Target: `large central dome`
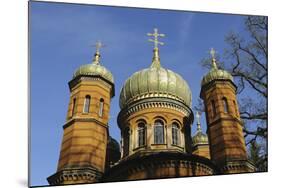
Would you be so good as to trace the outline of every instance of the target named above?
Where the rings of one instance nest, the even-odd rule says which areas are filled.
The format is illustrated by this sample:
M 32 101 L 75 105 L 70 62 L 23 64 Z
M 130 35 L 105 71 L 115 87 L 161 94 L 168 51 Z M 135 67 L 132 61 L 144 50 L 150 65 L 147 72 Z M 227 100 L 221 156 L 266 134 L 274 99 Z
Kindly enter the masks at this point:
M 179 101 L 185 104 L 190 107 L 191 105 L 191 92 L 188 85 L 184 79 L 178 74 L 168 69 L 162 68 L 160 64 L 160 59 L 158 55 L 158 49 L 154 49 L 154 56 L 152 64 L 150 67 L 137 72 L 127 79 L 124 85 L 121 90 L 120 97 L 120 108 L 122 109 L 127 106 L 131 104 L 132 102 L 137 101 L 142 99 L 158 97 L 156 98 L 167 98 Z

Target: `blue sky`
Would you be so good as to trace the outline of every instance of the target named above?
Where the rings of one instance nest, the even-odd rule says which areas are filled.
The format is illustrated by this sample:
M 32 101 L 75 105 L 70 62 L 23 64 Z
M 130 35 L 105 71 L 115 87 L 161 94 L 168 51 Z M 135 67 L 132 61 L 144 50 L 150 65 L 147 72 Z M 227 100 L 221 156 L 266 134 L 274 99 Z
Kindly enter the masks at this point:
M 30 2 L 30 58 L 31 64 L 30 68 L 31 84 L 31 185 L 47 185 L 46 177 L 50 176 L 56 171 L 63 131 L 62 127 L 65 122 L 70 93 L 69 92 L 68 83 L 76 69 L 81 65 L 91 63 L 95 50 L 91 45 L 95 44 L 98 39 L 107 45 L 101 51 L 101 64 L 109 69 L 114 74 L 116 94 L 111 103 L 110 135 L 120 141 L 120 132 L 117 126 L 116 118 L 119 111 L 119 94 L 122 86 L 127 78 L 138 70 L 149 67 L 151 63 L 153 44 L 148 42 L 147 32 L 153 32 L 153 28 L 156 27 L 167 36 L 161 40 L 165 45 L 160 47 L 160 54 L 162 66 L 180 74 L 188 83 L 192 92 L 193 107 L 195 106 L 199 97 L 201 79 L 207 71 L 201 67 L 200 62 L 203 58 L 208 57 L 207 51 L 213 46 L 221 55 L 227 46 L 224 41 L 225 35 L 231 31 L 243 33 L 244 28 L 243 21 L 245 16 L 178 11 L 171 11 L 98 6 L 51 3 Z M 206 131 L 205 118 L 202 117 L 203 130 Z M 193 133 L 197 129 L 194 122 Z

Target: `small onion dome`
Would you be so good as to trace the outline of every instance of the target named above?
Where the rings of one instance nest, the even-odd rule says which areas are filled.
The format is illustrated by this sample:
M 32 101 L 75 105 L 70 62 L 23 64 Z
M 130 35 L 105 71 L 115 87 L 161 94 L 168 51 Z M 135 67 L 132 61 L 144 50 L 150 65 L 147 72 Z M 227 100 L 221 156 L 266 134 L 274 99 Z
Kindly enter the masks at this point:
M 192 137 L 193 146 L 194 146 L 202 144 L 208 144 L 208 136 L 202 132 L 200 120 L 200 115 L 198 111 L 196 112 L 197 126 L 197 130 L 196 134 Z
M 204 76 L 201 82 L 201 86 L 203 86 L 209 83 L 214 80 L 231 80 L 233 83 L 233 78 L 231 74 L 228 72 L 224 70 L 220 69 L 218 69 L 216 63 L 216 61 L 213 57 L 212 62 L 212 67 L 208 73 Z
M 97 52 L 93 61 L 93 63 L 80 66 L 75 72 L 73 76 L 73 78 L 74 78 L 81 75 L 88 76 L 88 75 L 93 76 L 99 76 L 103 78 L 113 84 L 114 83 L 114 79 L 112 73 L 107 69 L 104 66 L 100 65 L 99 61 L 100 57 L 100 54 Z
M 190 107 L 191 105 L 191 91 L 188 85 L 184 79 L 178 74 L 170 70 L 161 67 L 160 63 L 160 59 L 158 55 L 158 50 L 157 47 L 154 51 L 154 55 L 152 64 L 150 67 L 137 72 L 127 79 L 124 85 L 121 90 L 119 104 L 121 109 L 128 105 L 132 102 L 142 99 L 154 98 L 155 97 L 159 98 L 163 97 L 164 98 L 168 98 L 182 102 Z
M 118 142 L 110 136 L 108 142 L 108 147 L 113 150 L 120 152 L 120 147 Z
M 208 144 L 208 136 L 201 131 L 199 132 L 198 132 L 192 137 L 192 141 L 194 146 L 200 144 Z
M 121 155 L 120 151 L 120 147 L 118 142 L 110 136 L 109 137 L 107 144 L 107 158 L 108 164 L 113 164 L 120 160 Z

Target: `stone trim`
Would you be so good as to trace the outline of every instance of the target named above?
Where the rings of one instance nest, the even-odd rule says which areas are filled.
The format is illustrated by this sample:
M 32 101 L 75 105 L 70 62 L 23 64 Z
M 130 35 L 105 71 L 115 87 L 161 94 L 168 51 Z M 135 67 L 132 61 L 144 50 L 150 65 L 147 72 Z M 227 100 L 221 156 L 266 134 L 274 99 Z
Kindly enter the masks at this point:
M 238 173 L 249 172 L 253 172 L 255 171 L 255 167 L 252 163 L 247 160 L 241 160 L 237 161 L 227 161 L 225 165 L 222 168 L 221 166 L 221 171 L 224 172 L 230 171 L 234 171 L 236 170 L 241 172 Z M 245 166 L 248 170 L 249 171 L 242 171 L 240 170 L 244 168 L 245 170 Z
M 193 121 L 193 115 L 192 111 L 188 106 L 181 102 L 180 102 L 165 98 L 152 98 L 148 99 L 144 99 L 139 101 L 124 108 L 119 112 L 117 120 L 119 128 L 120 127 L 121 127 L 124 119 L 134 113 L 145 109 L 152 108 L 167 108 L 175 110 L 182 113 L 186 116 L 191 118 L 191 121 Z
M 108 124 L 105 124 L 99 121 L 94 118 L 79 118 L 75 117 L 73 118 L 68 121 L 63 125 L 63 129 L 67 128 L 68 127 L 74 123 L 77 122 L 94 122 L 99 124 L 100 125 L 105 126 L 103 127 L 108 128 Z
M 61 185 L 68 181 L 79 181 L 83 180 L 83 182 L 88 183 L 93 183 L 100 180 L 103 174 L 95 168 L 91 166 L 87 166 L 85 167 L 66 167 L 47 178 L 47 182 L 48 181 L 50 185 Z
M 114 84 L 102 77 L 103 76 L 97 75 L 80 75 L 74 78 L 70 81 L 68 83 L 70 91 L 79 83 L 83 80 L 92 81 L 102 81 L 101 83 L 105 86 L 109 88 L 111 88 L 111 94 L 110 92 L 111 98 L 115 96 L 115 89 Z
M 235 93 L 237 91 L 237 87 L 234 82 L 228 79 L 216 79 L 214 80 L 213 80 L 207 84 L 202 86 L 201 89 L 200 94 L 200 98 L 203 98 L 203 93 L 205 92 L 212 87 L 213 87 L 213 85 L 217 82 L 221 82 L 221 83 L 225 82 L 229 82 L 234 88 Z

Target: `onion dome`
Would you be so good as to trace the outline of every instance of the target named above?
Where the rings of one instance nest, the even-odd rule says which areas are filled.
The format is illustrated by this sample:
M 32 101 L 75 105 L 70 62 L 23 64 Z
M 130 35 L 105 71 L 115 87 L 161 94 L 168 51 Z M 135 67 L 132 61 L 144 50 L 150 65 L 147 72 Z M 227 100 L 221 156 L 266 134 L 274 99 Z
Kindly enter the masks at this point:
M 120 146 L 118 142 L 110 136 L 109 136 L 107 144 L 107 159 L 108 165 L 113 164 L 120 160 L 121 155 L 120 150 Z
M 161 67 L 158 48 L 153 48 L 154 55 L 152 63 L 150 67 L 139 71 L 135 73 L 130 77 L 126 81 L 124 85 L 121 90 L 119 104 L 121 109 L 135 101 L 142 99 L 153 98 L 153 97 L 162 98 L 168 98 L 179 101 L 190 107 L 191 105 L 191 92 L 189 87 L 185 80 L 178 74 L 168 69 Z
M 202 132 L 200 120 L 200 116 L 198 112 L 196 113 L 197 123 L 197 129 L 196 133 L 192 138 L 193 146 L 199 145 L 202 144 L 208 144 L 208 136 Z
M 120 147 L 118 142 L 110 136 L 109 135 L 108 144 L 108 148 L 109 148 L 115 151 L 120 152 Z
M 212 61 L 212 67 L 208 73 L 204 76 L 201 82 L 201 86 L 203 86 L 209 83 L 214 80 L 231 80 L 233 83 L 233 78 L 231 74 L 228 72 L 224 70 L 220 69 L 218 69 L 216 62 L 216 60 L 214 56 L 215 52 L 213 48 L 211 49 Z
M 99 41 L 96 45 L 97 49 L 95 56 L 92 63 L 90 64 L 83 65 L 78 68 L 75 72 L 73 76 L 73 78 L 77 77 L 81 75 L 86 76 L 99 76 L 103 78 L 113 84 L 114 84 L 114 79 L 112 73 L 107 69 L 104 66 L 100 65 L 100 57 L 99 48 L 103 46 L 102 45 Z

